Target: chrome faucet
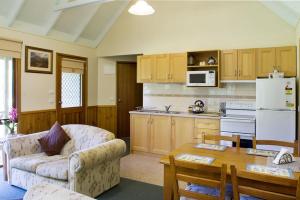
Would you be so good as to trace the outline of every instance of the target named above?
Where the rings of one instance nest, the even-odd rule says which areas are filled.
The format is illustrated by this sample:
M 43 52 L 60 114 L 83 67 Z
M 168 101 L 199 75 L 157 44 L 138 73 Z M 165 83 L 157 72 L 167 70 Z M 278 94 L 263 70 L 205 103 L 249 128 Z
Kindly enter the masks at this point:
M 169 112 L 172 105 L 166 105 L 165 107 L 165 111 L 168 113 Z

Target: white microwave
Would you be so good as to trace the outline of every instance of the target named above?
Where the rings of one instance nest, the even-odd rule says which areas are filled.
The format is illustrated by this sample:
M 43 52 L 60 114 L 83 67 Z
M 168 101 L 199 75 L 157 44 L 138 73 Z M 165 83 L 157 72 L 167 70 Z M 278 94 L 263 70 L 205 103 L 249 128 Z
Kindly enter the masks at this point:
M 216 86 L 216 71 L 214 70 L 206 70 L 202 71 L 187 71 L 187 76 L 186 85 L 189 86 Z

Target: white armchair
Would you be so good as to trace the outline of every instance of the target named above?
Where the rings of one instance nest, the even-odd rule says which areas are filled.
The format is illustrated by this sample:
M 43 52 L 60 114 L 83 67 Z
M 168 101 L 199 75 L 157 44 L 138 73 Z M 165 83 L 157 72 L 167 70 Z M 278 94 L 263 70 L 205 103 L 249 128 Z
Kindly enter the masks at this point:
M 49 156 L 42 152 L 39 144 L 38 139 L 44 136 L 48 131 L 38 133 L 9 139 L 4 143 L 4 150 L 7 156 L 8 172 L 8 179 L 10 184 L 26 189 L 28 189 L 32 186 L 41 183 L 50 183 L 59 185 L 71 190 L 93 197 L 95 197 L 114 186 L 120 182 L 120 159 L 127 149 L 124 141 L 118 139 L 114 139 L 114 134 L 99 128 L 86 125 L 64 125 L 63 128 L 71 139 L 64 147 L 59 155 Z

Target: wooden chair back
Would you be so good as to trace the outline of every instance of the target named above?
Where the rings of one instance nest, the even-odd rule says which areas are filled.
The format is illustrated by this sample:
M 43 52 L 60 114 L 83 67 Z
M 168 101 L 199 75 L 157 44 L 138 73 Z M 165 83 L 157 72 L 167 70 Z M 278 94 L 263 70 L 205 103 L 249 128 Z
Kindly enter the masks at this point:
M 239 149 L 240 145 L 240 136 L 238 135 L 232 135 L 232 138 L 231 136 L 227 136 L 215 135 L 204 134 L 204 138 L 203 139 L 204 141 L 208 140 L 213 141 L 221 141 L 221 140 L 225 141 L 229 141 L 234 142 L 236 143 L 236 147 L 238 147 Z
M 288 142 L 272 140 L 256 140 L 256 137 L 253 137 L 252 140 L 252 144 L 254 149 L 256 149 L 256 146 L 259 145 L 270 145 L 275 146 L 288 147 L 293 148 L 294 152 L 294 155 L 297 156 L 298 156 L 298 141 L 296 140 L 293 142 Z
M 280 177 L 273 176 L 244 171 L 237 171 L 236 166 L 230 166 L 231 170 L 231 179 L 233 188 L 233 192 L 234 200 L 240 200 L 240 194 L 244 194 L 248 195 L 267 200 L 300 200 L 300 176 L 298 181 L 294 179 L 288 179 Z M 270 183 L 274 184 L 274 187 L 270 188 L 266 186 L 266 183 Z M 282 189 L 282 185 L 284 188 L 288 187 L 288 189 Z
M 179 200 L 181 196 L 182 196 L 199 200 L 224 200 L 225 198 L 227 166 L 228 165 L 224 164 L 220 167 L 202 164 L 191 162 L 176 160 L 173 155 L 169 155 L 171 173 L 173 182 L 174 200 Z M 219 189 L 220 193 L 219 197 L 203 194 L 179 188 L 178 181 L 188 183 L 215 188 Z M 208 173 L 213 176 L 209 178 L 205 175 Z

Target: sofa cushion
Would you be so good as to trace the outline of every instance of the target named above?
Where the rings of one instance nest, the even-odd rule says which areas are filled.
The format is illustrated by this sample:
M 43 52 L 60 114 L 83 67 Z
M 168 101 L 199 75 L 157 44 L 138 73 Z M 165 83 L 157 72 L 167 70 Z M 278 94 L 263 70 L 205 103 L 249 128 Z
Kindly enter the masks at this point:
M 37 153 L 39 154 L 34 154 L 18 157 L 10 160 L 10 166 L 13 168 L 15 168 L 26 171 L 36 173 L 36 169 L 38 166 L 39 165 L 47 162 L 54 161 L 65 158 L 65 157 L 61 155 L 49 156 L 48 156 L 44 153 Z
M 38 175 L 50 178 L 62 180 L 68 180 L 68 159 L 62 159 L 60 160 L 52 161 L 42 164 L 38 165 L 36 170 L 36 174 L 38 174 Z
M 58 155 L 61 151 L 64 146 L 70 139 L 70 138 L 65 132 L 58 122 L 56 122 L 52 127 L 47 135 L 39 139 L 38 140 L 41 146 L 42 150 L 43 151 L 49 156 Z

